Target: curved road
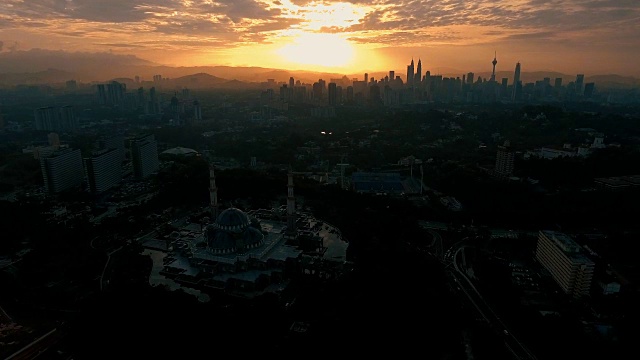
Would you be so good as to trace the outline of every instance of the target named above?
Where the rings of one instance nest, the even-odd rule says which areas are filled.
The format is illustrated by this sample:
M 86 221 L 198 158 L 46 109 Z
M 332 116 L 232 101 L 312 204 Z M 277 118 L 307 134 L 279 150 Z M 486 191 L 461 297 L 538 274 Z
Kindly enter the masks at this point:
M 450 257 L 455 270 L 452 274 L 455 280 L 460 286 L 459 286 L 486 322 L 496 329 L 499 329 L 502 333 L 505 345 L 510 352 L 519 360 L 536 360 L 537 358 L 530 351 L 527 347 L 518 340 L 499 317 L 487 303 L 472 282 L 458 264 L 459 253 L 461 255 L 467 245 L 460 245 Z

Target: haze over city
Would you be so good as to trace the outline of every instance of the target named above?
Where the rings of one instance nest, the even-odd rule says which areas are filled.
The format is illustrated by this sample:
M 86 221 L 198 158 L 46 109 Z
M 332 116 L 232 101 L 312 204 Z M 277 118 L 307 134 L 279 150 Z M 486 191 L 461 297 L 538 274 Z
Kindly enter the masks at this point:
M 0 0 L 0 359 L 90 360 L 131 358 L 174 359 L 232 354 L 250 358 L 350 355 L 445 360 L 623 359 L 637 352 L 640 316 L 640 96 L 640 0 L 321 0 Z
M 181 66 L 258 66 L 278 69 L 324 71 L 346 74 L 392 70 L 411 58 L 422 59 L 423 68 L 442 73 L 449 69 L 480 72 L 488 70 L 494 53 L 498 53 L 498 70 L 512 70 L 516 62 L 522 62 L 527 71 L 553 71 L 571 74 L 617 74 L 625 76 L 640 76 L 636 63 L 640 50 L 640 3 L 634 0 L 496 1 L 331 1 L 284 0 L 271 2 L 254 0 L 208 1 L 148 0 L 144 1 L 114 0 L 107 3 L 87 0 L 26 1 L 8 0 L 0 3 L 0 60 L 9 57 L 9 53 L 38 49 L 70 53 L 105 53 L 131 55 L 158 65 Z M 44 55 L 42 50 L 31 55 Z

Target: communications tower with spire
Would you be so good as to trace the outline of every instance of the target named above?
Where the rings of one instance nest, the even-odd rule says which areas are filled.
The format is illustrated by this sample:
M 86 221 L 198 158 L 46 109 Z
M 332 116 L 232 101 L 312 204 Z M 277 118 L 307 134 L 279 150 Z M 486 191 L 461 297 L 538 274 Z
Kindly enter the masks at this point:
M 494 52 L 494 58 L 492 62 L 493 68 L 493 69 L 490 81 L 493 82 L 497 81 L 496 80 L 496 76 L 495 73 L 497 61 L 497 52 Z

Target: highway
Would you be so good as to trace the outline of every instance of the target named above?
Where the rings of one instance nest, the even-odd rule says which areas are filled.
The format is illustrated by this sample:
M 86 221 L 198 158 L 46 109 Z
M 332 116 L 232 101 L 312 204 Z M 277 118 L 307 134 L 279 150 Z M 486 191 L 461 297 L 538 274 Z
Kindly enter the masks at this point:
M 513 333 L 494 311 L 486 302 L 469 277 L 467 276 L 466 271 L 461 264 L 464 249 L 466 246 L 466 238 L 461 241 L 454 244 L 450 247 L 444 255 L 443 264 L 449 269 L 449 273 L 456 283 L 456 288 L 461 291 L 478 312 L 479 314 L 490 327 L 495 330 L 496 334 L 502 338 L 507 349 L 517 360 L 538 360 L 523 343 L 519 341 Z
M 17 351 L 4 360 L 30 360 L 35 359 L 42 354 L 48 349 L 59 341 L 61 335 L 60 331 L 56 328 L 55 328 L 43 335 Z

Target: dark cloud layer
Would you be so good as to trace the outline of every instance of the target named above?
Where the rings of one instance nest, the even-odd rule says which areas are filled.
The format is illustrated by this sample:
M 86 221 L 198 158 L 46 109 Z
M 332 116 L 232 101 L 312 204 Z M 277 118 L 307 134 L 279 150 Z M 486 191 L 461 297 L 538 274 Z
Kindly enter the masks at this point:
M 384 42 L 406 37 L 405 32 L 448 26 L 469 25 L 514 29 L 516 38 L 522 30 L 533 29 L 537 32 L 563 32 L 599 28 L 615 28 L 618 22 L 630 22 L 640 17 L 640 0 L 531 0 L 518 2 L 503 0 L 481 0 L 477 1 L 455 0 L 326 0 L 320 1 L 298 0 L 263 2 L 256 0 L 183 1 L 179 0 L 34 0 L 25 1 L 4 0 L 4 4 L 0 4 L 0 21 L 15 26 L 31 27 L 38 25 L 38 20 L 66 19 L 102 23 L 139 23 L 149 25 L 150 31 L 187 36 L 207 35 L 230 41 L 238 41 L 244 37 L 292 28 L 306 22 L 304 7 L 292 12 L 285 17 L 281 5 L 289 3 L 299 6 L 305 6 L 321 3 L 348 3 L 367 7 L 368 13 L 355 24 L 344 28 L 333 26 L 322 28 L 324 32 L 350 32 L 373 31 L 398 32 L 396 36 L 384 34 L 371 38 Z M 640 25 L 628 23 L 625 29 L 639 31 Z M 70 31 L 68 36 L 73 36 L 74 32 Z

